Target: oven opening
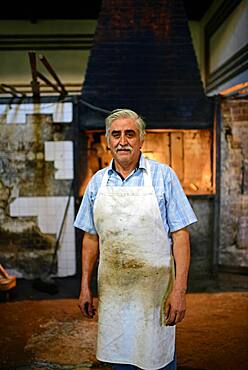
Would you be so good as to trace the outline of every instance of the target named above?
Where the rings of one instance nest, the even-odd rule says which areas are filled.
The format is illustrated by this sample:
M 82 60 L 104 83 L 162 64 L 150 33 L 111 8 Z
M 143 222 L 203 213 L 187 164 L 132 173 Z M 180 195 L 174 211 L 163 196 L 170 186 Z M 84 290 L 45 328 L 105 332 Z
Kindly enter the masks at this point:
M 142 149 L 144 156 L 150 159 L 157 160 L 170 166 L 174 169 L 187 195 L 206 195 L 215 193 L 215 179 L 213 157 L 214 144 L 212 130 L 210 129 L 193 129 L 189 130 L 173 129 L 148 129 Z M 82 197 L 89 180 L 98 170 L 109 165 L 112 158 L 110 150 L 107 147 L 107 143 L 104 130 L 86 130 L 82 135 L 86 135 L 87 149 L 86 169 L 84 177 L 80 186 L 80 192 L 79 196 Z

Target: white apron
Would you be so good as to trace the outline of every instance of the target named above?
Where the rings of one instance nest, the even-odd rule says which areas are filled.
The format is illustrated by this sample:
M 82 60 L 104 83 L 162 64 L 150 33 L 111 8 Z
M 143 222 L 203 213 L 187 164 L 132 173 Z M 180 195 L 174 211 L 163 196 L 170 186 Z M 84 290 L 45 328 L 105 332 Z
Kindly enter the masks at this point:
M 170 291 L 174 274 L 173 263 L 168 238 L 164 228 L 155 192 L 152 185 L 149 162 L 146 160 L 148 175 L 144 170 L 144 187 L 107 187 L 108 171 L 106 171 L 96 198 L 94 208 L 94 220 L 100 243 L 100 254 L 98 274 L 99 319 L 98 323 L 97 358 L 101 361 L 115 363 L 131 364 L 143 369 L 150 370 L 160 369 L 173 360 L 175 348 L 175 326 L 165 326 L 164 319 L 164 302 Z

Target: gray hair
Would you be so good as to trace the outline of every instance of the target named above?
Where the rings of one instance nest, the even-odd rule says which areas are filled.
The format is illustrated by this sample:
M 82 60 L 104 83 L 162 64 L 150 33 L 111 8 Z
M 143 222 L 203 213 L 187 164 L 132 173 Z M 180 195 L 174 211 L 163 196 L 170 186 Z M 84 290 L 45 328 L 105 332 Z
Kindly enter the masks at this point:
M 114 109 L 110 114 L 105 120 L 106 129 L 106 133 L 105 135 L 107 139 L 107 142 L 109 142 L 110 130 L 110 128 L 113 122 L 114 121 L 121 118 L 130 118 L 134 119 L 138 127 L 140 134 L 140 139 L 143 140 L 145 135 L 145 123 L 141 116 L 140 116 L 135 112 L 131 110 L 127 109 Z

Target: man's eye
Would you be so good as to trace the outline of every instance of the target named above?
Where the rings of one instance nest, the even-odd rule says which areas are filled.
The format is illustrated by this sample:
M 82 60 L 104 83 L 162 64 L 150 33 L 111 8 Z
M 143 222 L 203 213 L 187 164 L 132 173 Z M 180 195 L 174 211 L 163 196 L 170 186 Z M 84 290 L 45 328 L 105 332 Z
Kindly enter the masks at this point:
M 132 133 L 127 133 L 127 135 L 126 136 L 130 138 L 134 137 L 134 133 L 130 132 Z
M 112 133 L 112 136 L 115 138 L 119 138 L 120 136 L 120 134 L 118 133 Z

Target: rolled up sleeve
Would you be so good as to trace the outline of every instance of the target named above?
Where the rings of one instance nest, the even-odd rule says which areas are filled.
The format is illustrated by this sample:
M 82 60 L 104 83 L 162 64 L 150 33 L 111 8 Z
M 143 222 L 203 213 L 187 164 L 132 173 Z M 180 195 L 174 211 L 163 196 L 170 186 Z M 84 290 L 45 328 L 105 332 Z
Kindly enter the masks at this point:
M 93 203 L 94 196 L 91 190 L 91 188 L 90 183 L 89 183 L 84 194 L 81 204 L 74 223 L 74 227 L 78 228 L 86 232 L 93 234 L 97 234 L 94 223 L 93 213 L 93 209 L 94 201 Z
M 170 232 L 176 231 L 188 226 L 193 223 L 197 222 L 197 218 L 184 191 L 176 174 L 174 170 L 170 169 L 169 177 L 170 176 L 168 183 L 167 181 L 166 202 L 167 220 L 169 227 Z

